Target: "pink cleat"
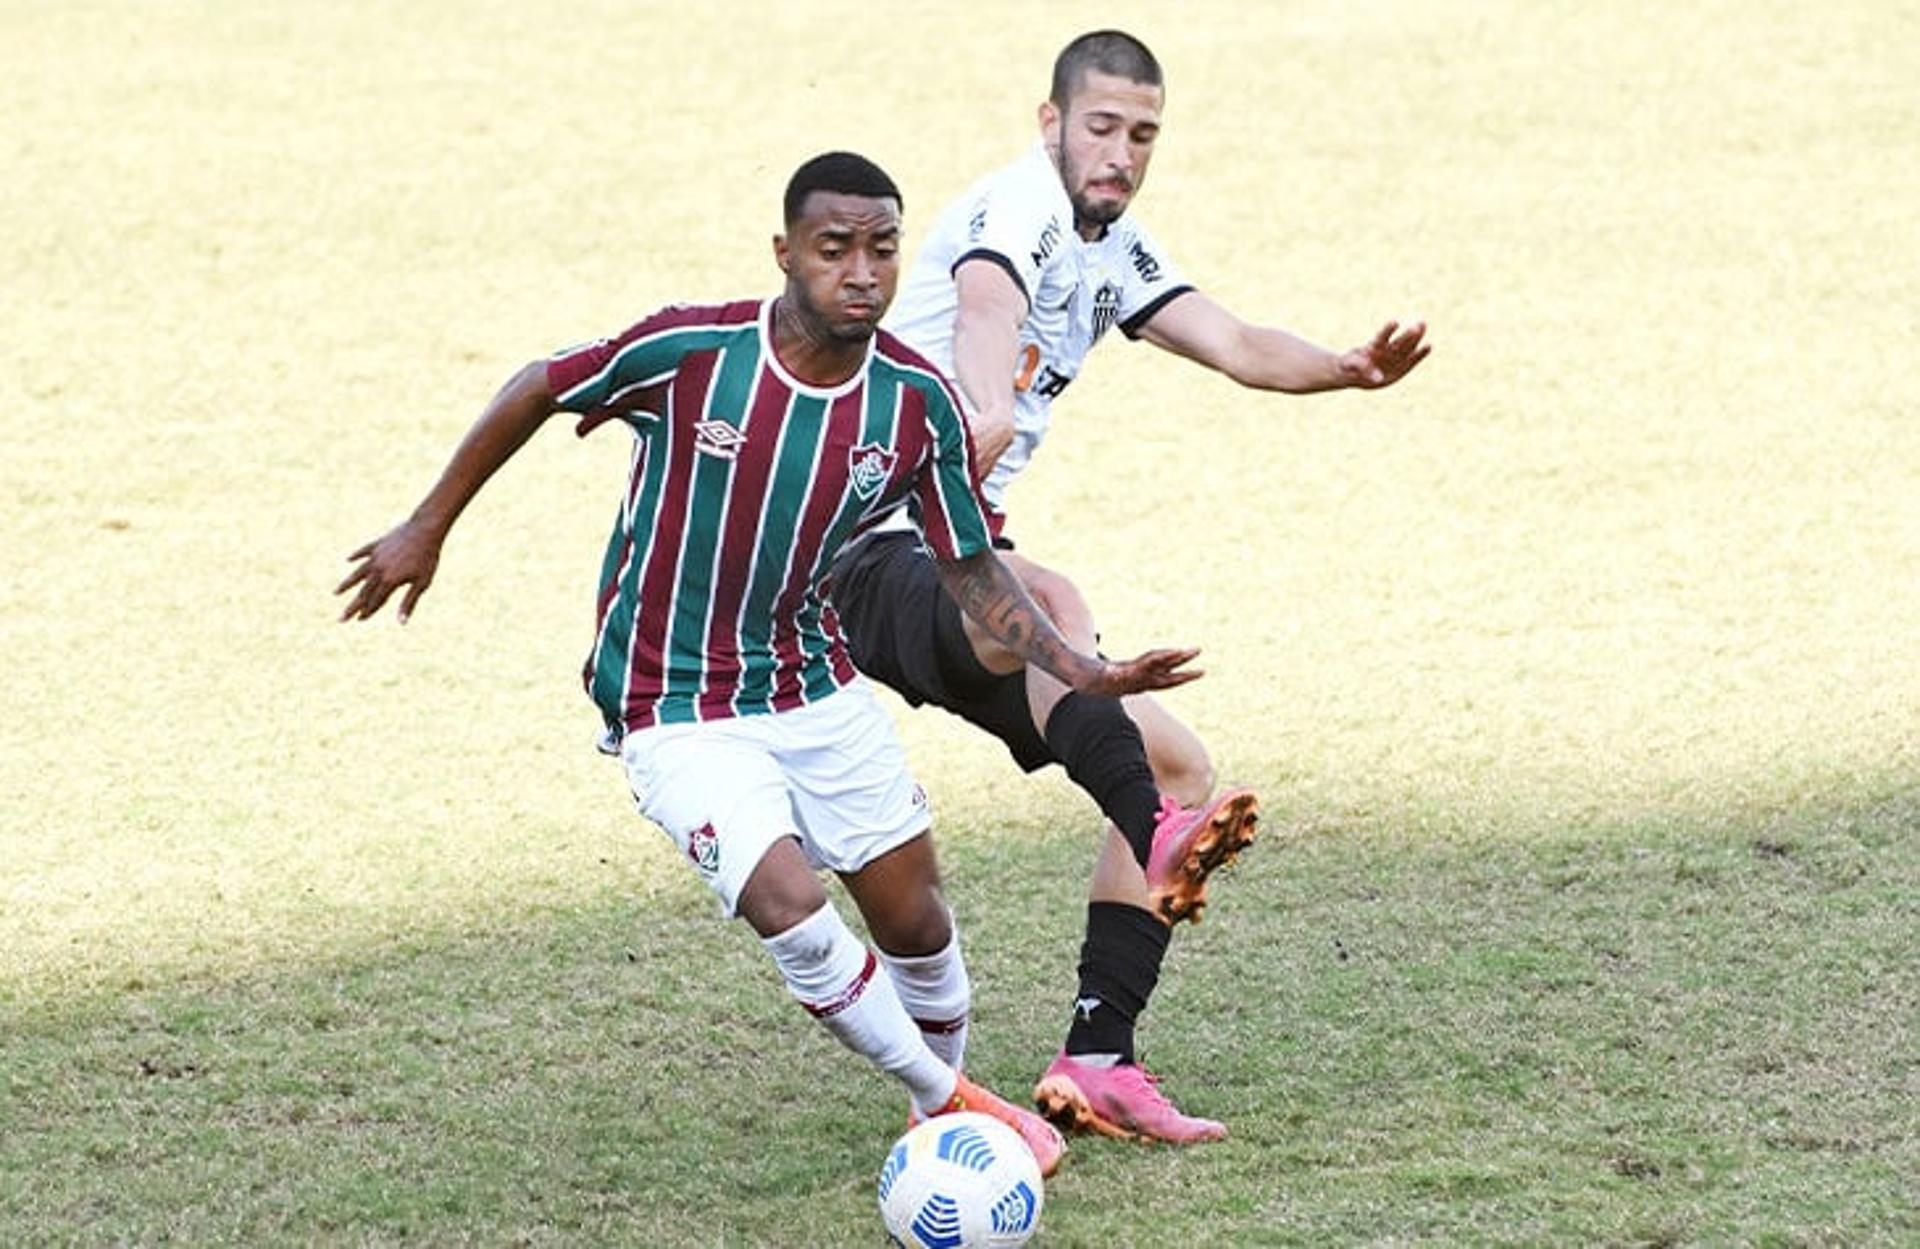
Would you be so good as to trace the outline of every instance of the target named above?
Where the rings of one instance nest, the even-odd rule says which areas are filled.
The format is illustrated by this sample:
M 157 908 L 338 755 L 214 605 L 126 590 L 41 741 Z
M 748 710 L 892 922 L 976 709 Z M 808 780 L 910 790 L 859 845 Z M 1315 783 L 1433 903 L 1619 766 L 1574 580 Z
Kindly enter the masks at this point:
M 1034 1090 L 1034 1101 L 1046 1119 L 1066 1130 L 1087 1131 L 1119 1139 L 1189 1144 L 1223 1139 L 1227 1133 L 1225 1125 L 1212 1120 L 1184 1115 L 1157 1089 L 1157 1078 L 1136 1064 L 1120 1064 L 1103 1068 L 1084 1064 L 1063 1053 L 1055 1059 Z
M 1013 1128 L 1034 1155 L 1043 1178 L 1051 1177 L 1058 1169 L 1068 1146 L 1060 1131 L 1036 1114 L 1016 1106 L 956 1072 L 956 1088 L 951 1098 L 935 1115 L 964 1111 L 983 1113 Z M 917 1114 L 909 1114 L 909 1127 L 924 1120 Z
M 1254 840 L 1258 814 L 1258 799 L 1250 790 L 1238 789 L 1226 791 L 1202 810 L 1183 809 L 1171 797 L 1163 800 L 1145 872 L 1151 911 L 1170 926 L 1186 918 L 1198 923 L 1206 901 L 1206 879 L 1216 869 L 1231 862 Z

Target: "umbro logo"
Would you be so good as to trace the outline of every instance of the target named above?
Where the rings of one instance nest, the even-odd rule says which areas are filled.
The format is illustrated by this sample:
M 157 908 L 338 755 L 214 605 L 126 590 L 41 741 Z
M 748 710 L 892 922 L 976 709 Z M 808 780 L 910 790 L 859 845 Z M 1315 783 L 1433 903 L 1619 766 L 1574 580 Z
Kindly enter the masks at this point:
M 721 420 L 709 419 L 698 422 L 694 427 L 696 434 L 696 451 L 725 460 L 734 460 L 745 438 L 744 434 L 733 426 Z
M 1090 1021 L 1093 1011 L 1103 1004 L 1102 1000 L 1097 997 L 1080 997 L 1075 1000 L 1075 1009 L 1081 1021 Z

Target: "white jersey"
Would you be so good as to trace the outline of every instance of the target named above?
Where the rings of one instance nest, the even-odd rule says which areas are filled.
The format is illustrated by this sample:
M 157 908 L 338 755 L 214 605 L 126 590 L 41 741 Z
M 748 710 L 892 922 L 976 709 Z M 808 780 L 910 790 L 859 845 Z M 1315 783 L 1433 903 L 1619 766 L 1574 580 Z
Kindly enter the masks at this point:
M 886 321 L 888 329 L 933 361 L 956 384 L 952 345 L 958 291 L 952 275 L 961 262 L 980 257 L 1003 266 L 1029 301 L 1016 362 L 1013 442 L 983 483 L 986 498 L 999 509 L 1008 483 L 1025 467 L 1047 432 L 1050 402 L 1072 381 L 1095 342 L 1115 324 L 1130 338 L 1168 301 L 1191 288 L 1144 228 L 1127 216 L 1111 224 L 1101 239 L 1088 243 L 1074 230 L 1072 204 L 1044 147 L 1038 144 L 1022 159 L 981 179 L 941 215 L 924 245 Z

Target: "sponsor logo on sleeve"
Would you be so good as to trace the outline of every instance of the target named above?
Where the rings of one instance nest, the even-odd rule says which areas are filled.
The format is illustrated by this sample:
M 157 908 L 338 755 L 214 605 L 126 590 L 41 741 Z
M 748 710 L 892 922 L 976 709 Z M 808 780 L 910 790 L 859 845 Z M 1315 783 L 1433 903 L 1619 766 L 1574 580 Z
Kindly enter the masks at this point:
M 1137 238 L 1132 243 L 1129 249 L 1129 257 L 1142 282 L 1151 283 L 1161 280 L 1162 270 L 1157 259 L 1147 252 Z

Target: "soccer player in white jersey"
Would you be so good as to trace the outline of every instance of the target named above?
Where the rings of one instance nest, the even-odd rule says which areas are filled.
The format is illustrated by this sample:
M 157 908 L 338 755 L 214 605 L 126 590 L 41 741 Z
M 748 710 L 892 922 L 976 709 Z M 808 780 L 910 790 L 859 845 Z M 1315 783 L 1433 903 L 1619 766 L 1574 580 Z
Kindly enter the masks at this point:
M 835 555 L 856 534 L 910 498 L 946 588 L 992 638 L 1081 690 L 1108 695 L 1173 686 L 1192 678 L 1190 650 L 1160 650 L 1117 664 L 1071 650 L 995 554 L 962 405 L 934 366 L 878 326 L 897 285 L 902 197 L 884 171 L 852 153 L 830 153 L 803 164 L 789 183 L 775 257 L 787 280 L 779 298 L 709 306 L 671 305 L 617 335 L 524 367 L 487 406 L 411 518 L 349 557 L 358 562 L 336 591 L 356 590 L 341 618 L 371 618 L 400 587 L 403 622 L 431 581 L 449 528 L 480 487 L 558 410 L 579 415 L 581 432 L 618 419 L 637 437 L 630 475 L 601 570 L 598 629 L 584 680 L 620 753 L 637 806 L 668 833 L 723 904 L 755 929 L 795 997 L 841 1041 L 905 1083 L 915 1117 L 968 1108 L 993 1115 L 1017 1129 L 1051 1174 L 1065 1149 L 1058 1131 L 959 1074 L 971 990 L 950 911 L 941 898 L 924 793 L 912 780 L 886 714 L 853 669 L 822 584 Z M 814 871 L 836 870 L 862 913 L 877 952 L 844 925 Z
M 945 212 L 924 245 L 887 325 L 934 360 L 971 402 L 988 497 L 996 506 L 1046 435 L 1051 404 L 1076 376 L 1093 345 L 1112 329 L 1215 369 L 1252 388 L 1296 393 L 1390 386 L 1426 357 L 1425 326 L 1388 323 L 1364 345 L 1344 353 L 1328 351 L 1279 328 L 1250 325 L 1191 286 L 1153 236 L 1128 213 L 1159 138 L 1164 91 L 1160 67 L 1144 44 L 1120 31 L 1100 31 L 1075 39 L 1056 58 L 1050 96 L 1039 108 L 1041 142 L 1015 163 L 984 177 Z M 1091 697 L 1025 665 L 948 603 L 912 534 L 882 530 L 849 549 L 834 572 L 835 601 L 857 665 L 914 703 L 933 702 L 997 735 L 1027 770 L 1058 762 L 1114 823 L 1094 873 L 1072 1018 L 1064 1046 L 1035 1089 L 1036 1102 L 1057 1124 L 1117 1136 L 1195 1143 L 1224 1135 L 1222 1123 L 1179 1113 L 1136 1060 L 1133 1029 L 1157 981 L 1173 924 L 1201 910 L 1208 876 L 1253 839 L 1258 802 L 1243 789 L 1215 794 L 1212 764 L 1197 737 L 1153 699 Z M 1090 650 L 1098 641 L 1090 611 L 1068 578 L 1010 553 L 1006 558 L 1067 638 Z

